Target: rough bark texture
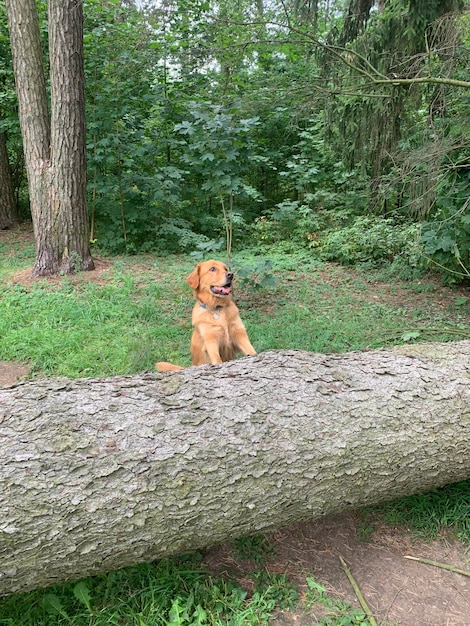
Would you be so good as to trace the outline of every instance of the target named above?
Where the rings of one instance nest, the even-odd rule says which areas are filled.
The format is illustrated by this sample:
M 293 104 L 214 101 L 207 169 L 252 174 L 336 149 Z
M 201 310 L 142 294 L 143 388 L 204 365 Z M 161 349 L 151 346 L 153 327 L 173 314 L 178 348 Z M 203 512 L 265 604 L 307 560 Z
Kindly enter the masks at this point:
M 19 118 L 22 132 L 29 189 L 30 202 L 34 226 L 36 231 L 42 206 L 47 206 L 47 190 L 49 186 L 50 152 L 50 122 L 47 101 L 47 95 L 38 17 L 35 0 L 5 0 L 7 12 L 13 63 L 18 101 Z
M 470 477 L 470 341 L 449 344 L 426 344 L 384 351 L 338 355 L 321 355 L 295 351 L 270 352 L 220 365 L 189 368 L 180 372 L 93 380 L 39 380 L 0 390 L 0 484 L 0 595 L 26 590 L 214 544 L 221 541 L 421 491 Z
M 85 120 L 83 54 L 83 23 L 82 2 L 78 0 L 48 0 L 50 74 L 51 84 L 51 114 L 49 115 L 38 18 L 35 0 L 6 0 L 6 4 L 25 158 L 28 180 L 31 210 L 37 250 L 33 275 L 44 275 L 94 269 L 89 247 L 88 218 L 86 199 Z
M 16 204 L 10 166 L 9 161 L 5 133 L 0 132 L 0 229 L 4 229 L 11 228 L 17 225 L 16 208 Z

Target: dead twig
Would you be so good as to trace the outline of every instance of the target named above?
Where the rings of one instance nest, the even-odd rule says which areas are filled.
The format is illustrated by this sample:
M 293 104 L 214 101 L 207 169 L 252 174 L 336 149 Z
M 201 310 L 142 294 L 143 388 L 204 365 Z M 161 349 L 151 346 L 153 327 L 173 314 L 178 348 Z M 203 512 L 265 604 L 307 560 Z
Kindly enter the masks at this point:
M 353 588 L 357 598 L 367 617 L 369 621 L 371 626 L 377 626 L 377 623 L 361 592 L 359 587 L 354 578 L 349 568 L 342 557 L 339 556 L 342 566 Z
M 446 570 L 466 576 L 470 578 L 470 571 L 462 570 L 454 566 L 438 562 L 424 558 L 411 556 L 407 555 L 404 555 L 404 558 L 426 564 L 430 565 Z

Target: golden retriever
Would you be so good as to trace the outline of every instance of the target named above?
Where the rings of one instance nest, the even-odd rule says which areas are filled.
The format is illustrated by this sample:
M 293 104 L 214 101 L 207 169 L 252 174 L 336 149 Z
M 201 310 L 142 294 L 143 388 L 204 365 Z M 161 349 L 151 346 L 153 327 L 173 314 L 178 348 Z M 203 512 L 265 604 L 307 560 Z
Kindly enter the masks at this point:
M 192 289 L 197 302 L 194 306 L 192 314 L 192 324 L 194 328 L 190 347 L 192 358 L 192 365 L 213 364 L 233 360 L 238 352 L 255 356 L 256 352 L 251 343 L 240 317 L 238 308 L 232 299 L 231 291 L 233 278 L 233 274 L 225 264 L 219 261 L 209 260 L 198 264 L 194 270 L 187 278 L 187 282 Z M 180 366 L 164 362 L 157 362 L 156 369 L 161 372 L 184 369 Z

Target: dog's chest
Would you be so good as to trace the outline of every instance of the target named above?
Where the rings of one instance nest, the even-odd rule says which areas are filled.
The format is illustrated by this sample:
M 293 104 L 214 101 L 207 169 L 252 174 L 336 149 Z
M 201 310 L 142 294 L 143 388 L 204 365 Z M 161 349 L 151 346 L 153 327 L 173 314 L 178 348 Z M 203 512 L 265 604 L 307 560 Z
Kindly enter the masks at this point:
M 229 347 L 234 343 L 233 339 L 235 331 L 238 325 L 237 322 L 238 317 L 232 315 L 223 306 L 218 310 L 211 312 L 216 325 L 219 327 L 219 342 Z

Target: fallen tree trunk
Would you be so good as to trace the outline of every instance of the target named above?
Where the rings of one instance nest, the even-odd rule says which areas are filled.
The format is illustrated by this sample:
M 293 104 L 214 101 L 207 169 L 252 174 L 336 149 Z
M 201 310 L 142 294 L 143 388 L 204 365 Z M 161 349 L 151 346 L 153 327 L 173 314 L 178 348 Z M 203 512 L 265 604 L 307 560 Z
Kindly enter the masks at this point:
M 424 344 L 387 350 L 335 355 L 323 355 L 292 351 L 270 352 L 216 366 L 205 366 L 168 374 L 153 374 L 90 380 L 39 380 L 0 390 L 0 595 L 26 590 L 214 544 L 229 539 L 429 489 L 470 477 L 470 340 L 451 344 Z

